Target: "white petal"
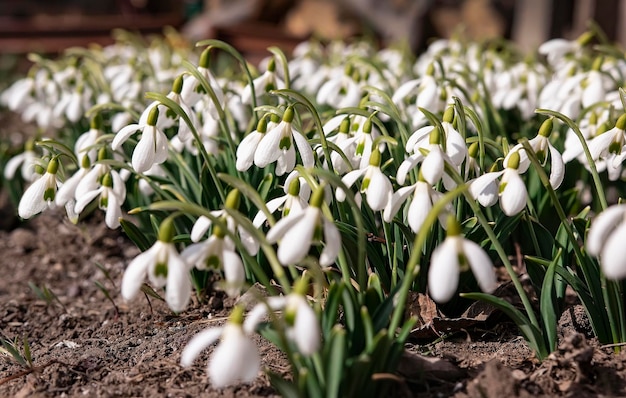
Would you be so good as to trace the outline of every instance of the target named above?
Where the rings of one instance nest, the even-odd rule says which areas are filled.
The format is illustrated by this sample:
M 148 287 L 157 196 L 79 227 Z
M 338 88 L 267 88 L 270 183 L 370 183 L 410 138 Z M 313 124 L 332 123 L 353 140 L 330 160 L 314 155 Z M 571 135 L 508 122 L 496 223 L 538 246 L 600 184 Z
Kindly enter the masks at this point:
M 289 230 L 283 237 L 279 245 L 277 256 L 282 265 L 294 264 L 300 262 L 307 254 L 311 245 L 313 236 L 320 214 L 320 208 L 310 207 L 303 213 L 303 215 Z
M 314 311 L 302 296 L 299 301 L 300 301 L 297 305 L 296 315 L 293 330 L 296 344 L 301 354 L 306 355 L 310 355 L 316 352 L 320 346 L 321 332 L 318 319 Z M 291 299 L 295 298 L 295 296 L 289 298 Z
M 135 257 L 128 266 L 124 273 L 122 281 L 121 292 L 123 298 L 128 301 L 133 299 L 140 289 L 148 272 L 148 268 L 152 266 L 156 260 L 156 252 L 160 249 L 158 245 L 153 245 L 151 248 Z
M 108 200 L 106 212 L 105 217 L 105 222 L 108 227 L 112 229 L 115 229 L 120 226 L 119 220 L 122 215 L 121 207 L 121 203 L 118 197 L 115 193 L 111 191 L 108 196 Z
M 132 165 L 135 171 L 139 173 L 142 173 L 148 170 L 153 166 L 156 152 L 155 130 L 154 126 L 150 129 L 148 125 L 144 130 L 144 131 L 132 154 Z
M 276 161 L 280 156 L 282 152 L 279 147 L 279 144 L 283 136 L 282 131 L 284 127 L 283 122 L 282 122 L 266 133 L 259 142 L 254 155 L 254 163 L 257 167 L 264 168 L 269 164 Z
M 302 163 L 304 167 L 313 167 L 314 163 L 314 155 L 310 145 L 307 139 L 303 135 L 296 131 L 293 132 L 293 137 L 298 148 L 301 157 Z
M 47 204 L 44 198 L 45 191 L 49 188 L 49 174 L 46 173 L 36 180 L 27 188 L 19 202 L 18 209 L 18 213 L 21 218 L 27 219 L 41 212 L 47 208 Z
M 425 180 L 432 185 L 434 185 L 440 180 L 444 170 L 444 160 L 442 151 L 440 145 L 431 145 L 430 151 L 423 161 L 421 169 L 422 174 Z
M 182 351 L 180 361 L 182 367 L 190 367 L 199 354 L 206 348 L 218 340 L 224 330 L 221 326 L 204 330 L 196 335 L 190 340 Z
M 252 165 L 254 160 L 254 155 L 258 145 L 264 135 L 256 131 L 253 131 L 245 137 L 240 143 L 237 149 L 236 154 L 236 167 L 238 171 L 245 171 L 249 169 Z
M 140 130 L 143 128 L 137 124 L 130 124 L 121 129 L 115 136 L 111 144 L 111 148 L 115 151 L 133 134 L 138 130 Z
M 388 203 L 383 212 L 383 220 L 388 223 L 392 221 L 401 206 L 406 200 L 411 193 L 415 190 L 416 185 L 410 185 L 412 186 L 403 187 L 394 193 Z
M 383 210 L 390 201 L 393 190 L 391 183 L 386 176 L 378 167 L 373 167 L 369 184 L 366 193 L 366 200 L 371 209 L 375 211 Z
M 288 196 L 286 195 L 280 197 L 272 199 L 265 204 L 271 214 L 275 212 L 280 206 L 284 204 Z M 267 217 L 263 211 L 259 210 L 259 211 L 253 220 L 253 225 L 257 228 L 261 227 L 261 226 L 267 219 Z
M 240 327 L 235 325 L 227 325 L 224 331 L 222 340 L 215 350 L 209 362 L 208 370 L 210 379 L 215 388 L 221 388 L 240 382 L 250 382 L 256 377 L 260 366 L 260 359 L 256 345 L 246 337 Z
M 524 182 L 514 169 L 506 169 L 501 180 L 501 184 L 507 184 L 500 196 L 500 205 L 504 213 L 508 216 L 512 216 L 518 214 L 525 208 L 527 199 L 527 191 Z
M 626 240 L 626 223 L 621 223 L 609 236 L 602 250 L 600 260 L 600 264 L 605 275 L 608 279 L 615 280 L 620 280 L 626 278 L 626 244 L 624 243 Z
M 192 242 L 198 242 L 208 230 L 212 223 L 211 219 L 205 216 L 200 216 L 193 225 L 192 230 L 190 235 Z
M 482 291 L 489 293 L 495 290 L 497 286 L 497 281 L 496 276 L 491 259 L 479 245 L 472 241 L 464 239 L 462 241 L 463 249 L 465 256 L 476 279 Z
M 456 291 L 458 285 L 459 273 L 458 253 L 457 250 L 459 237 L 449 237 L 433 251 L 429 268 L 428 278 L 429 294 L 434 301 L 442 303 L 450 300 Z
M 234 251 L 226 250 L 223 254 L 223 264 L 225 281 L 227 286 L 225 290 L 229 297 L 234 297 L 238 296 L 245 282 L 245 270 L 240 257 Z
M 304 212 L 300 213 L 291 213 L 287 216 L 279 220 L 267 233 L 266 238 L 269 243 L 274 243 L 283 238 L 283 237 L 293 226 L 295 224 L 300 221 L 301 218 L 304 217 Z
M 429 193 L 430 187 L 424 182 L 417 182 L 413 199 L 410 203 L 407 216 L 407 220 L 413 232 L 418 233 L 432 207 L 432 202 Z
M 328 266 L 332 265 L 335 261 L 338 255 L 341 248 L 341 236 L 336 226 L 332 221 L 324 219 L 323 222 L 324 235 L 325 247 L 320 255 L 319 261 L 321 266 Z
M 406 158 L 401 164 L 398 169 L 396 177 L 398 183 L 401 185 L 405 184 L 406 177 L 409 171 L 415 167 L 416 167 L 418 163 L 424 159 L 424 156 L 418 150 L 418 152 Z
M 492 172 L 486 173 L 479 177 L 468 182 L 469 187 L 468 190 L 471 196 L 478 201 L 485 207 L 494 205 L 498 198 L 498 187 L 495 183 L 495 180 L 502 175 L 504 171 Z M 495 199 L 493 196 L 494 192 L 493 191 L 495 185 Z
M 90 191 L 83 193 L 77 201 L 74 207 L 74 211 L 79 214 L 83 211 L 86 206 L 102 193 L 102 186 L 100 188 Z
M 600 255 L 608 237 L 618 225 L 624 221 L 626 210 L 626 204 L 622 204 L 620 205 L 614 205 L 609 207 L 604 211 L 598 215 L 591 225 L 585 244 L 588 253 L 594 256 Z
M 367 171 L 367 169 L 357 169 L 347 173 L 342 179 L 342 182 L 349 188 L 355 183 L 357 179 Z M 341 202 L 345 200 L 347 194 L 341 188 L 337 188 L 335 194 L 336 199 Z
M 551 159 L 550 183 L 553 189 L 557 189 L 561 184 L 564 178 L 565 174 L 565 166 L 561 155 L 558 150 L 551 145 L 549 145 L 549 148 Z
M 168 258 L 168 269 L 166 293 L 166 301 L 169 307 L 175 312 L 181 312 L 186 308 L 189 302 L 192 288 L 188 266 L 183 260 L 174 247 L 172 245 Z
M 6 163 L 4 171 L 4 177 L 9 180 L 13 178 L 19 166 L 26 160 L 25 152 L 14 156 Z

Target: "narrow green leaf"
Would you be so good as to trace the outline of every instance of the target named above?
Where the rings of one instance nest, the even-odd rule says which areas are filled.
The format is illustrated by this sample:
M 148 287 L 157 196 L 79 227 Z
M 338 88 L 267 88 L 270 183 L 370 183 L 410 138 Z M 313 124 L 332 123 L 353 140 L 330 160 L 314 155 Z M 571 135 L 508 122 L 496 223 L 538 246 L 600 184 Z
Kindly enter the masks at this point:
M 152 245 L 152 244 L 146 235 L 135 225 L 131 222 L 125 219 L 120 219 L 120 224 L 122 228 L 126 234 L 135 244 L 142 252 L 148 250 Z
M 346 353 L 346 331 L 340 326 L 338 325 L 333 328 L 330 344 L 330 356 L 326 362 L 327 367 L 326 376 L 326 397 L 333 398 L 342 396 L 340 390 L 342 378 L 345 376 L 344 364 Z
M 553 352 L 556 348 L 557 328 L 558 316 L 557 311 L 559 307 L 557 300 L 557 296 L 554 285 L 556 268 L 560 257 L 562 253 L 562 249 L 559 249 L 556 255 L 548 267 L 542 286 L 540 298 L 540 311 L 543 321 L 543 326 L 545 337 L 549 352 Z

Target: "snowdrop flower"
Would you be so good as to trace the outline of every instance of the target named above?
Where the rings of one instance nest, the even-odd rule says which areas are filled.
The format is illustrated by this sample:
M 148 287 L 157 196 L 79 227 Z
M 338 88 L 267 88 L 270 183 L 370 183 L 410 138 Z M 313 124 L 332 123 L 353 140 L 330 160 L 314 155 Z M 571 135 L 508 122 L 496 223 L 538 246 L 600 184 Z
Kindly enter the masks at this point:
M 276 73 L 276 62 L 274 58 L 270 58 L 266 71 L 258 77 L 253 80 L 253 86 L 257 102 L 258 101 L 271 90 L 282 89 L 286 87 L 282 79 L 279 78 Z M 252 104 L 252 89 L 250 85 L 247 85 L 241 93 L 241 102 L 245 104 Z
M 278 221 L 268 232 L 266 236 L 269 243 L 279 242 L 278 253 L 278 259 L 282 265 L 294 264 L 303 260 L 308 253 L 311 245 L 314 244 L 314 238 L 323 234 L 325 246 L 319 257 L 319 265 L 328 266 L 334 263 L 341 247 L 341 237 L 337 228 L 333 221 L 326 218 L 320 209 L 324 199 L 324 187 L 318 187 L 312 196 L 308 207 L 298 212 L 291 212 L 285 217 Z
M 92 169 L 92 165 L 88 155 L 84 154 L 81 159 L 81 163 L 79 168 L 73 175 L 63 182 L 57 193 L 55 200 L 57 206 L 63 206 L 72 201 L 74 207 L 76 195 L 75 196 L 76 189 L 79 184 Z
M 240 225 L 224 210 L 211 211 L 211 214 L 215 217 L 224 217 L 228 229 L 233 234 L 237 233 L 241 242 L 244 246 L 247 252 L 251 255 L 256 255 L 259 249 L 259 242 L 245 228 Z M 210 218 L 204 216 L 200 216 L 193 225 L 190 235 L 192 242 L 199 242 L 213 224 Z M 224 207 L 231 209 L 238 210 L 240 203 L 240 193 L 238 189 L 234 189 L 229 192 L 226 198 Z M 234 247 L 234 244 L 227 235 L 223 238 L 229 243 L 230 247 Z
M 406 219 L 412 231 L 416 233 L 420 230 L 426 218 L 432 207 L 443 195 L 443 194 L 433 189 L 431 185 L 425 181 L 420 172 L 419 181 L 412 185 L 401 188 L 393 194 L 391 199 L 383 212 L 383 221 L 390 223 L 401 206 L 412 195 L 413 197 L 408 208 Z M 439 220 L 444 230 L 447 226 L 446 221 L 447 214 L 453 212 L 452 206 L 448 205 L 445 212 L 439 213 Z
M 326 82 L 321 85 L 317 94 L 316 99 L 319 104 L 326 104 L 331 106 L 336 109 L 358 106 L 362 96 L 361 85 L 353 77 L 357 72 L 352 64 L 347 64 L 344 73 L 334 73 Z
M 25 182 L 33 182 L 39 175 L 36 173 L 35 168 L 38 163 L 38 157 L 34 149 L 34 144 L 33 140 L 28 140 L 25 145 L 24 151 L 14 156 L 6 163 L 4 171 L 4 178 L 8 180 L 13 179 L 19 167 L 21 176 Z
M 301 185 L 304 178 L 295 176 L 297 177 L 291 179 L 290 182 L 286 183 L 285 195 L 273 199 L 267 202 L 266 206 L 270 214 L 273 213 L 282 207 L 282 217 L 286 217 L 292 212 L 296 213 L 301 211 L 307 206 L 307 202 L 310 196 L 311 190 L 307 184 Z M 256 228 L 260 228 L 267 219 L 266 215 L 263 211 L 259 211 L 253 220 L 253 224 Z
M 152 167 L 154 163 L 159 164 L 165 162 L 168 156 L 168 140 L 165 134 L 155 126 L 160 112 L 156 106 L 151 109 L 145 124 L 131 124 L 121 129 L 116 135 L 111 143 L 111 147 L 114 151 L 120 148 L 123 143 L 133 134 L 138 131 L 143 132 L 140 139 L 133 151 L 132 158 L 132 166 L 137 173 L 143 173 Z
M 102 118 L 100 114 L 95 114 L 90 121 L 90 129 L 79 136 L 76 141 L 74 147 L 74 152 L 80 160 L 85 153 L 91 162 L 95 162 L 96 160 L 98 150 L 94 147 L 98 138 L 104 134 L 102 130 Z
M 218 104 L 223 104 L 224 102 L 224 93 L 219 83 L 209 68 L 209 56 L 210 48 L 206 48 L 200 56 L 199 65 L 197 70 L 207 81 L 215 94 Z M 185 79 L 181 95 L 183 101 L 190 106 L 194 106 L 202 97 L 206 93 L 205 89 L 199 80 L 195 76 L 190 74 Z M 217 104 L 212 103 L 210 107 L 210 115 L 216 120 L 220 117 L 217 108 Z
M 307 168 L 314 166 L 314 157 L 312 149 L 305 136 L 294 128 L 292 124 L 294 116 L 294 112 L 292 107 L 288 107 L 283 114 L 282 121 L 276 126 L 270 130 L 262 137 L 257 146 L 254 156 L 254 163 L 257 167 L 264 168 L 270 163 L 277 162 L 275 173 L 277 177 L 293 170 L 296 163 L 296 151 L 294 146 L 297 146 L 302 162 L 303 166 Z
M 105 222 L 108 227 L 112 229 L 118 228 L 120 224 L 119 220 L 122 215 L 121 207 L 126 197 L 126 188 L 125 183 L 117 171 L 111 171 L 103 177 L 101 186 L 95 189 L 86 192 L 79 197 L 77 197 L 74 211 L 79 214 L 84 210 L 87 205 L 97 198 L 98 207 L 105 212 Z
M 429 293 L 433 300 L 440 303 L 449 301 L 457 290 L 460 272 L 470 268 L 483 292 L 491 292 L 496 289 L 497 283 L 491 259 L 479 245 L 472 241 L 466 239 L 461 236 L 461 227 L 454 216 L 449 216 L 448 220 L 447 237 L 432 253 L 428 276 Z
M 340 175 L 344 174 L 359 165 L 361 156 L 357 156 L 356 151 L 356 138 L 352 136 L 350 129 L 351 125 L 350 116 L 339 115 L 332 118 L 323 125 L 323 134 L 325 134 L 328 142 L 335 144 L 348 159 L 348 164 L 344 159 L 337 151 L 331 151 L 330 156 L 334 171 Z M 316 147 L 318 158 L 324 157 L 324 148 L 320 145 Z M 365 120 L 367 119 L 361 116 L 354 116 L 354 123 L 359 126 L 358 118 Z M 336 134 L 330 135 L 334 130 L 338 130 Z M 366 144 L 361 147 L 365 148 Z
M 311 355 L 319 350 L 321 343 L 321 330 L 318 319 L 315 312 L 306 299 L 306 290 L 308 287 L 308 278 L 304 277 L 297 281 L 292 292 L 285 296 L 279 296 L 269 297 L 266 302 L 257 304 L 250 312 L 244 324 L 244 330 L 252 332 L 266 315 L 269 309 L 270 311 L 284 310 L 284 317 L 286 337 L 290 340 L 294 342 L 299 352 L 304 355 Z
M 504 162 L 506 166 L 505 170 L 497 172 L 489 172 L 469 182 L 469 191 L 473 198 L 477 200 L 484 206 L 492 206 L 499 197 L 501 207 L 504 213 L 508 216 L 513 216 L 521 212 L 526 205 L 527 195 L 527 191 L 524 183 L 519 174 L 520 155 L 518 151 L 511 151 Z M 495 181 L 501 176 L 499 184 Z
M 553 189 L 557 189 L 561 184 L 565 175 L 565 168 L 562 156 L 558 150 L 550 143 L 549 138 L 553 129 L 553 118 L 551 117 L 543 122 L 539 130 L 539 134 L 528 142 L 535 153 L 542 166 L 547 162 L 548 156 L 550 159 L 550 173 L 549 180 Z M 521 144 L 516 144 L 511 150 L 504 160 L 505 164 L 508 160 L 508 157 L 515 153 L 519 153 L 520 159 L 518 173 L 522 174 L 526 172 L 531 163 L 525 150 Z
M 254 162 L 254 157 L 259 143 L 267 131 L 268 125 L 267 115 L 264 115 L 257 124 L 257 128 L 244 137 L 237 148 L 236 155 L 236 167 L 238 171 L 245 171 L 249 169 Z
M 243 307 L 236 306 L 224 326 L 207 329 L 194 336 L 185 347 L 181 354 L 181 365 L 188 368 L 203 350 L 220 339 L 219 344 L 213 352 L 208 365 L 208 376 L 214 387 L 221 388 L 241 382 L 247 383 L 253 381 L 256 377 L 260 368 L 260 358 L 257 347 L 250 338 L 251 333 L 247 333 L 243 327 Z
M 592 224 L 587 237 L 586 246 L 588 253 L 599 258 L 602 271 L 608 279 L 617 280 L 626 278 L 626 247 L 624 244 L 626 237 L 626 204 L 617 204 L 609 207 L 601 213 Z
M 626 143 L 626 113 L 618 118 L 615 127 L 591 139 L 588 144 L 592 159 L 596 161 L 601 160 L 605 161 L 604 165 L 608 172 L 610 180 L 617 180 L 621 173 L 621 165 L 626 155 L 626 151 L 623 150 Z
M 342 182 L 349 188 L 356 182 L 358 178 L 363 177 L 360 188 L 360 192 L 365 194 L 367 202 L 371 209 L 375 211 L 382 210 L 386 207 L 390 200 L 393 193 L 393 188 L 386 174 L 383 173 L 380 168 L 381 160 L 381 155 L 379 150 L 375 147 L 372 151 L 368 167 L 351 171 L 342 178 Z M 345 201 L 346 194 L 340 187 L 336 191 L 336 197 L 338 201 Z
M 18 209 L 18 213 L 21 218 L 27 219 L 41 212 L 47 208 L 55 207 L 55 198 L 57 189 L 60 184 L 57 177 L 58 165 L 58 160 L 55 156 L 50 161 L 45 172 L 27 188 L 19 202 Z
M 122 297 L 127 301 L 132 300 L 140 290 L 146 275 L 151 283 L 156 289 L 166 286 L 166 302 L 173 311 L 179 312 L 185 309 L 189 303 L 191 292 L 191 284 L 188 266 L 178 252 L 173 242 L 174 231 L 173 219 L 168 217 L 161 223 L 158 239 L 151 248 L 140 254 L 129 264 L 123 275 L 121 290 Z

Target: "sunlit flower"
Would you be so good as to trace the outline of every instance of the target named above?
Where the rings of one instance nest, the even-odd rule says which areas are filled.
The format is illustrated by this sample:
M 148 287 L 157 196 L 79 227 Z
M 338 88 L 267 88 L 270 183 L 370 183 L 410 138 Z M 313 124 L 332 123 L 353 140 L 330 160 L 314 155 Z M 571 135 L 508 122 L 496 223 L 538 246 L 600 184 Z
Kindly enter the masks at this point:
M 203 350 L 220 339 L 220 343 L 213 352 L 208 365 L 208 374 L 211 382 L 217 389 L 241 382 L 250 382 L 255 379 L 260 368 L 260 358 L 257 347 L 250 337 L 251 333 L 246 333 L 242 327 L 243 319 L 243 309 L 235 306 L 225 326 L 207 329 L 194 336 L 185 347 L 181 355 L 181 365 L 188 368 Z
M 164 163 L 168 156 L 168 140 L 165 134 L 155 126 L 159 114 L 158 107 L 154 106 L 146 120 L 146 124 L 131 124 L 121 129 L 116 135 L 111 143 L 111 147 L 114 151 L 120 148 L 123 143 L 133 134 L 138 131 L 142 132 L 141 138 L 133 150 L 132 159 L 132 165 L 135 171 L 139 173 L 145 172 L 155 164 Z
M 393 189 L 388 177 L 380 170 L 381 155 L 378 149 L 374 148 L 371 155 L 369 165 L 365 168 L 354 170 L 348 173 L 342 178 L 342 182 L 349 188 L 361 177 L 363 177 L 360 188 L 360 192 L 365 194 L 367 202 L 371 209 L 375 211 L 383 210 L 390 200 L 393 193 Z M 336 197 L 339 202 L 345 200 L 346 193 L 340 187 L 336 191 Z
M 295 147 L 297 146 L 302 162 L 303 166 L 308 168 L 314 166 L 314 157 L 312 149 L 305 136 L 292 126 L 294 115 L 293 107 L 289 107 L 285 110 L 281 123 L 266 132 L 258 143 L 254 156 L 254 163 L 257 167 L 264 168 L 270 163 L 277 162 L 275 174 L 279 176 L 292 171 L 296 163 L 296 152 Z
M 497 286 L 496 278 L 491 259 L 479 245 L 462 237 L 459 225 L 454 216 L 450 216 L 448 220 L 447 237 L 432 253 L 428 276 L 429 293 L 433 300 L 441 303 L 449 301 L 457 290 L 460 272 L 470 268 L 475 277 L 481 290 L 485 292 L 492 292 Z
M 197 70 L 201 76 L 203 76 L 215 94 L 219 106 L 223 106 L 224 102 L 224 93 L 219 83 L 209 68 L 209 58 L 210 48 L 208 48 L 201 54 Z M 205 88 L 195 75 L 190 74 L 185 78 L 181 94 L 182 101 L 192 107 L 205 95 L 207 95 Z M 215 119 L 219 119 L 219 114 L 217 108 L 218 105 L 212 102 L 209 105 L 210 109 L 209 111 L 211 116 Z
M 626 240 L 626 204 L 612 205 L 598 215 L 592 224 L 587 237 L 585 246 L 589 254 L 599 257 L 601 268 L 607 278 L 617 280 L 626 278 L 626 246 L 624 243 Z
M 294 176 L 296 177 L 286 181 L 285 191 L 285 195 L 273 199 L 267 202 L 266 205 L 270 215 L 282 207 L 282 217 L 287 217 L 291 212 L 296 213 L 301 211 L 307 206 L 307 202 L 310 196 L 311 190 L 308 184 L 302 184 L 305 178 Z M 259 211 L 253 220 L 253 225 L 259 229 L 267 219 L 266 215 L 263 211 Z
M 121 291 L 122 297 L 128 301 L 132 300 L 140 290 L 146 275 L 154 288 L 166 287 L 166 293 L 165 298 L 168 305 L 173 311 L 179 312 L 185 309 L 189 302 L 191 294 L 191 285 L 189 267 L 182 258 L 172 240 L 174 235 L 174 227 L 172 218 L 167 218 L 161 223 L 158 239 L 151 248 L 140 254 L 129 264 L 123 275 Z
M 362 95 L 361 85 L 352 77 L 356 72 L 352 64 L 348 64 L 344 73 L 333 73 L 327 81 L 321 85 L 317 93 L 316 99 L 319 104 L 327 104 L 337 109 L 358 106 Z
M 276 62 L 274 58 L 270 58 L 266 71 L 252 81 L 255 94 L 257 100 L 261 99 L 265 95 L 272 90 L 281 89 L 285 89 L 285 83 L 277 75 L 275 70 L 276 66 Z M 245 104 L 252 104 L 252 90 L 250 85 L 247 85 L 241 93 L 241 101 Z
M 320 348 L 321 342 L 321 331 L 318 319 L 313 309 L 309 304 L 306 298 L 305 293 L 307 286 L 307 278 L 302 278 L 297 282 L 293 292 L 285 296 L 278 296 L 268 297 L 266 302 L 257 304 L 250 312 L 244 324 L 244 330 L 252 332 L 269 311 L 283 310 L 284 314 L 285 330 L 288 339 L 294 342 L 299 352 L 304 355 L 312 355 Z
M 30 218 L 35 215 L 50 207 L 54 207 L 57 189 L 60 184 L 57 177 L 58 166 L 58 162 L 57 158 L 52 158 L 48 164 L 46 171 L 27 188 L 19 202 L 18 209 L 18 213 L 21 218 L 26 219 Z
M 593 160 L 597 162 L 601 160 L 604 161 L 601 168 L 598 164 L 600 170 L 607 168 L 610 180 L 617 180 L 621 174 L 622 164 L 626 156 L 626 152 L 624 148 L 626 144 L 626 114 L 622 114 L 619 118 L 616 123 L 615 127 L 595 137 L 588 142 L 589 151 Z
M 318 188 L 312 196 L 308 207 L 299 212 L 291 212 L 285 217 L 278 221 L 267 233 L 267 242 L 272 243 L 279 242 L 278 253 L 278 258 L 281 264 L 286 265 L 300 263 L 308 253 L 311 245 L 318 239 L 314 237 L 323 235 L 325 246 L 319 257 L 320 266 L 328 266 L 334 263 L 341 248 L 341 237 L 337 228 L 333 221 L 326 218 L 323 214 L 321 208 L 324 198 L 324 188 Z
M 88 204 L 97 198 L 98 207 L 105 212 L 105 222 L 108 227 L 112 229 L 117 228 L 120 224 L 119 220 L 122 215 L 121 207 L 126 197 L 126 188 L 125 183 L 120 176 L 118 172 L 114 171 L 109 171 L 103 178 L 100 186 L 90 191 L 85 192 L 80 196 L 76 198 L 75 211 L 78 215 L 82 212 Z
M 35 168 L 38 163 L 38 156 L 34 149 L 34 142 L 31 140 L 27 140 L 24 151 L 12 157 L 6 164 L 4 170 L 4 178 L 8 180 L 13 179 L 19 167 L 21 176 L 25 182 L 33 182 L 39 175 L 36 173 Z

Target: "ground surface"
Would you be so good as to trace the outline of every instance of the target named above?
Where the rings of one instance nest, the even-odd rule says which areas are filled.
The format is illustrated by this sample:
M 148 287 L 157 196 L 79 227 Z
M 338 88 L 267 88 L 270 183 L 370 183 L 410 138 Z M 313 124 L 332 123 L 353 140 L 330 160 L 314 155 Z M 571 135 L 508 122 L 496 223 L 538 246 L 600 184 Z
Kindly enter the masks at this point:
M 128 304 L 119 297 L 119 283 L 125 266 L 139 251 L 119 232 L 108 230 L 97 216 L 78 226 L 67 223 L 61 213 L 49 212 L 11 230 L 0 230 L 0 331 L 5 338 L 20 340 L 27 336 L 32 352 L 34 371 L 27 371 L 6 356 L 0 356 L 0 397 L 63 396 L 227 396 L 274 396 L 267 377 L 261 373 L 253 384 L 217 391 L 211 388 L 204 372 L 210 351 L 206 351 L 191 369 L 182 369 L 178 363 L 181 349 L 196 332 L 222 322 L 232 303 L 216 295 L 205 305 L 194 304 L 191 309 L 179 316 L 173 315 L 161 301 L 141 297 Z M 598 346 L 593 339 L 585 336 L 585 323 L 579 307 L 572 307 L 561 320 L 561 349 L 542 363 L 537 362 L 524 342 L 505 319 L 467 327 L 448 325 L 452 332 L 441 342 L 423 333 L 410 345 L 401 368 L 404 382 L 399 382 L 392 396 L 524 397 L 535 396 L 626 396 L 626 373 L 623 362 L 626 356 Z M 282 374 L 288 371 L 279 352 L 266 342 L 259 340 L 265 367 Z M 32 290 L 33 285 L 40 289 L 47 288 L 60 300 L 48 303 Z M 418 353 L 434 359 L 429 371 L 422 373 L 423 359 Z M 97 283 L 104 287 L 119 310 L 118 314 Z

